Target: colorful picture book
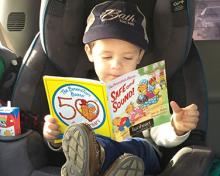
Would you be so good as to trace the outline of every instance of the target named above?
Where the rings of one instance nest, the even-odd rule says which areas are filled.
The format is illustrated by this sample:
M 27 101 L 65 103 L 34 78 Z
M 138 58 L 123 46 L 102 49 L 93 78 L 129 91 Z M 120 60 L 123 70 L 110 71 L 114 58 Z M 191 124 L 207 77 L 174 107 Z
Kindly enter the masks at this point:
M 69 124 L 76 123 L 87 123 L 94 129 L 95 133 L 109 137 L 117 141 L 121 141 L 124 139 L 137 134 L 147 129 L 170 121 L 170 116 L 165 67 L 165 61 L 159 61 L 159 62 L 140 68 L 119 77 L 106 84 L 102 82 L 90 79 L 66 77 L 44 76 L 43 78 L 51 115 L 57 118 L 62 134 Z

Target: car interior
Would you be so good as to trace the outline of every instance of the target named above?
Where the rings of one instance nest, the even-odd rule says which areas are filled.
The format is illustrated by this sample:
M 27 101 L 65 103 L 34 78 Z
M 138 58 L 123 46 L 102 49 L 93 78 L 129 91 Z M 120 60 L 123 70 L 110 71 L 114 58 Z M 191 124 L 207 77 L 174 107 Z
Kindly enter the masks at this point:
M 31 9 L 26 11 L 21 8 L 18 12 L 13 8 L 8 10 L 8 17 L 0 21 L 5 21 L 8 25 L 14 22 L 12 18 L 23 20 L 23 15 L 35 9 L 37 14 L 32 14 L 34 20 L 26 19 L 29 26 L 21 24 L 17 29 L 18 35 L 7 35 L 3 25 L 0 29 L 0 37 L 1 41 L 0 50 L 0 58 L 4 63 L 4 72 L 1 77 L 0 96 L 4 101 L 11 100 L 13 106 L 17 106 L 22 110 L 21 119 L 23 127 L 21 135 L 8 137 L 0 136 L 0 169 L 2 175 L 10 176 L 14 175 L 23 176 L 56 176 L 60 175 L 60 169 L 65 160 L 62 152 L 54 152 L 49 149 L 42 136 L 43 117 L 50 112 L 49 111 L 42 78 L 44 75 L 65 76 L 88 78 L 90 74 L 95 74 L 93 66 L 86 58 L 82 38 L 86 24 L 86 19 L 91 9 L 97 4 L 104 1 L 98 0 L 42 0 L 40 1 L 24 1 L 24 3 L 29 3 Z M 220 88 L 218 79 L 219 71 L 218 67 L 219 63 L 219 41 L 208 41 L 204 42 L 194 41 L 192 37 L 194 28 L 195 8 L 195 0 L 170 1 L 166 0 L 126 0 L 138 5 L 146 17 L 147 21 L 147 26 L 146 30 L 149 38 L 149 47 L 142 60 L 140 67 L 156 62 L 162 59 L 166 61 L 166 70 L 167 74 L 169 99 L 177 101 L 183 107 L 189 104 L 194 103 L 198 105 L 200 116 L 199 122 L 196 129 L 191 131 L 189 138 L 182 144 L 176 147 L 170 148 L 158 147 L 162 154 L 162 159 L 161 164 L 163 169 L 159 176 L 179 176 L 183 175 L 196 176 L 210 175 L 209 174 L 214 162 L 220 158 L 220 142 L 218 139 L 218 125 L 220 121 L 218 117 L 220 106 Z M 33 27 L 30 34 L 21 28 L 29 28 Z M 19 45 L 25 37 L 24 47 L 21 49 Z M 18 44 L 16 45 L 11 42 L 13 38 L 17 38 Z M 2 0 L 0 4 L 0 9 L 6 1 Z M 13 30 L 13 25 L 7 29 Z M 6 20 L 12 20 L 11 23 Z

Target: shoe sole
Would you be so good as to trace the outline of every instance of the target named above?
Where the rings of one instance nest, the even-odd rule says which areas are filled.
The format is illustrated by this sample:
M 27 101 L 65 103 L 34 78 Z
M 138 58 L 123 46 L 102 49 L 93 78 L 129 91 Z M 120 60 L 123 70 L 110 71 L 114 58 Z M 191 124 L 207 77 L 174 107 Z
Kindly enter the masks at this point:
M 128 154 L 124 154 L 115 161 L 112 165 L 106 172 L 104 175 L 105 176 L 144 176 L 144 164 L 142 159 L 134 155 Z
M 64 176 L 92 176 L 89 172 L 89 148 L 90 148 L 89 144 L 95 140 L 92 132 L 88 130 L 85 126 L 79 124 L 76 126 L 70 126 L 65 133 L 64 136 L 62 143 L 63 150 L 66 157 L 66 162 L 63 166 L 61 170 L 61 175 Z

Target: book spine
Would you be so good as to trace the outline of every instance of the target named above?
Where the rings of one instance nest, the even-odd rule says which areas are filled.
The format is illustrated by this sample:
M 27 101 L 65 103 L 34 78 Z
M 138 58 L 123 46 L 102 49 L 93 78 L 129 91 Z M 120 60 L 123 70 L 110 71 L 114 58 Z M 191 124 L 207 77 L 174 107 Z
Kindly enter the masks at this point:
M 106 119 L 108 123 L 109 131 L 109 132 L 111 139 L 115 140 L 115 136 L 113 130 L 113 126 L 111 117 L 111 113 L 110 108 L 111 108 L 110 104 L 109 100 L 110 102 L 109 94 L 109 90 L 107 86 L 105 86 L 105 88 L 106 92 L 105 90 L 106 95 L 105 93 L 106 101 L 106 108 L 107 106 L 106 111 Z

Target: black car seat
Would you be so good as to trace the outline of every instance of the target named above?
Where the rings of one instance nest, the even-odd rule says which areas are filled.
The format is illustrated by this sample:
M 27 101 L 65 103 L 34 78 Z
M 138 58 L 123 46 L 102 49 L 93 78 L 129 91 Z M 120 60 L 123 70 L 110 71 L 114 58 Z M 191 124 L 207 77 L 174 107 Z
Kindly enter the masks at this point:
M 12 95 L 14 85 L 16 81 L 17 75 L 18 72 L 21 64 L 21 58 L 16 56 L 12 51 L 2 45 L 0 41 L 0 97 L 2 98 L 0 98 L 2 102 L 0 102 L 2 104 L 8 100 L 10 100 Z
M 205 140 L 207 124 L 207 95 L 202 64 L 197 50 L 192 39 L 192 35 L 194 19 L 194 0 L 126 0 L 137 3 L 145 15 L 147 20 L 147 31 L 150 43 L 148 52 L 145 55 L 140 66 L 146 65 L 165 58 L 168 80 L 169 100 L 176 100 L 182 107 L 195 102 L 198 105 L 200 113 L 200 120 L 197 128 L 191 132 L 189 139 L 181 145 L 174 148 L 159 148 L 163 155 L 162 164 L 164 171 L 159 175 L 203 175 L 207 173 L 213 156 L 212 151 L 205 147 Z M 14 106 L 18 106 L 23 110 L 37 115 L 40 122 L 38 132 L 42 134 L 42 125 L 44 115 L 49 113 L 47 101 L 43 85 L 42 75 L 49 75 L 83 77 L 94 77 L 95 75 L 92 64 L 87 61 L 82 41 L 82 37 L 86 23 L 86 19 L 90 11 L 94 5 L 104 1 L 98 0 L 43 0 L 41 5 L 40 22 L 40 32 L 36 37 L 26 54 L 23 60 L 13 92 L 12 103 Z M 17 137 L 15 141 L 11 139 L 0 139 L 1 143 L 7 145 L 10 141 L 10 145 L 18 146 L 16 142 L 26 141 L 21 153 L 27 150 L 29 155 L 23 156 L 27 158 L 31 156 L 31 164 L 24 163 L 21 168 L 28 171 L 21 175 L 24 176 L 59 175 L 59 170 L 60 166 L 64 161 L 63 155 L 51 152 L 46 148 L 40 135 L 36 131 L 28 130 L 21 138 Z M 5 175 L 19 174 L 19 167 L 9 171 L 5 169 L 0 165 L 1 172 Z M 37 153 L 38 157 L 35 160 L 36 149 L 31 147 L 37 146 L 41 150 Z M 5 163 L 4 166 L 10 164 L 13 157 L 8 160 L 0 161 Z

